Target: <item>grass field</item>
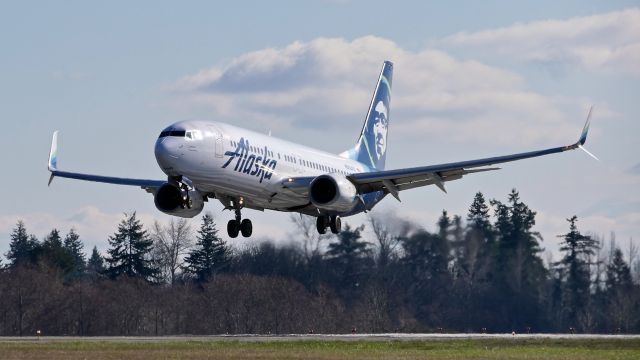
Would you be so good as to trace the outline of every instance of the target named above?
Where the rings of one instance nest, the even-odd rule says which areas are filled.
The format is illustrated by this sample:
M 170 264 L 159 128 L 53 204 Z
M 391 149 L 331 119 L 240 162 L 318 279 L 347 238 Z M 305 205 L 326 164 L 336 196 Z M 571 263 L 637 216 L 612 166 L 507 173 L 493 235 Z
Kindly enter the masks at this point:
M 640 359 L 640 339 L 608 339 L 604 340 L 564 339 L 501 339 L 459 340 L 390 341 L 339 341 L 303 340 L 270 342 L 264 341 L 177 341 L 155 342 L 99 341 L 66 341 L 0 342 L 0 359 L 204 359 L 404 359 L 635 359 Z

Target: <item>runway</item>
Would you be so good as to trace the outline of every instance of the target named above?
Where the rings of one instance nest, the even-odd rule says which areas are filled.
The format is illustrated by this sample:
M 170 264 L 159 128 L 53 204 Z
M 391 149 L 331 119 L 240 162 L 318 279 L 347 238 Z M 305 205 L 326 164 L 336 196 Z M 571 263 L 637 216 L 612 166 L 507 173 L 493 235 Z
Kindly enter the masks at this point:
M 514 334 L 509 333 L 501 334 L 443 334 L 421 333 L 382 333 L 380 334 L 295 334 L 273 335 L 250 334 L 198 336 L 187 335 L 181 336 L 119 336 L 107 337 L 103 336 L 93 337 L 65 336 L 50 336 L 0 337 L 0 342 L 120 342 L 143 343 L 180 342 L 200 342 L 223 341 L 256 342 L 319 341 L 430 341 L 471 340 L 509 339 L 520 340 L 532 339 L 541 340 L 567 340 L 571 339 L 580 340 L 640 340 L 640 334 L 629 335 L 625 334 L 617 335 L 589 334 Z

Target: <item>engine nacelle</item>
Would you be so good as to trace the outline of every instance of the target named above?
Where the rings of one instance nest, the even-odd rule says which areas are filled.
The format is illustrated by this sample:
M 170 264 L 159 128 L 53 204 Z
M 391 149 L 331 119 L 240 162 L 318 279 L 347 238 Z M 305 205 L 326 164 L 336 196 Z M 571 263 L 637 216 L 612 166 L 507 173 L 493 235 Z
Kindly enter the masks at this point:
M 191 190 L 181 189 L 177 186 L 169 183 L 164 183 L 155 193 L 154 198 L 154 202 L 157 209 L 167 214 L 185 218 L 191 218 L 199 214 L 204 209 L 204 198 L 200 192 L 196 190 Z
M 357 191 L 354 185 L 344 175 L 332 173 L 332 174 L 321 175 L 315 178 L 309 185 L 309 194 L 310 200 L 316 207 L 327 210 L 339 212 L 346 212 L 352 210 L 358 202 Z

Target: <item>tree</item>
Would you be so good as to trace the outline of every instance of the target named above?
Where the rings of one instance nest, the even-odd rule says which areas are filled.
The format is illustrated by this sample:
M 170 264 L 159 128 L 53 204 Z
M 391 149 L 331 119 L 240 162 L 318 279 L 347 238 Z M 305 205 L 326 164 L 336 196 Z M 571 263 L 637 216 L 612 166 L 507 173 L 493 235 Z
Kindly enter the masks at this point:
M 109 238 L 108 242 L 111 247 L 107 252 L 108 254 L 105 260 L 107 264 L 106 274 L 113 279 L 117 278 L 123 275 L 134 278 L 139 278 L 149 281 L 154 280 L 158 272 L 150 258 L 153 242 L 149 237 L 141 222 L 136 218 L 136 214 L 134 211 L 131 215 L 125 214 L 125 218 L 120 222 L 117 232 Z
M 404 239 L 402 243 L 404 254 L 402 262 L 406 272 L 405 280 L 408 291 L 408 302 L 414 305 L 417 318 L 430 326 L 442 326 L 442 319 L 447 316 L 443 313 L 443 308 L 446 307 L 446 300 L 452 281 L 449 263 L 451 259 L 449 242 L 444 237 L 421 230 Z M 442 216 L 439 222 L 443 223 Z
M 339 289 L 343 290 L 343 294 L 350 298 L 354 291 L 360 287 L 363 279 L 363 271 L 367 260 L 367 256 L 370 254 L 369 243 L 361 240 L 361 233 L 365 226 L 353 228 L 347 224 L 337 236 L 337 241 L 330 243 L 327 253 L 329 263 L 333 266 L 334 281 L 338 284 Z
M 33 263 L 37 262 L 37 254 L 39 246 L 38 240 L 33 235 L 29 236 L 23 221 L 21 219 L 16 225 L 10 236 L 9 250 L 6 254 L 7 259 L 10 261 L 10 266 L 14 267 L 20 264 Z
M 384 220 L 384 218 L 371 215 L 368 218 L 377 243 L 377 256 L 376 260 L 378 268 L 383 271 L 385 270 L 392 259 L 395 255 L 396 249 L 400 243 L 400 237 L 392 233 L 388 225 Z
M 162 226 L 157 220 L 154 224 L 151 237 L 154 243 L 153 254 L 163 278 L 173 284 L 175 281 L 177 271 L 182 267 L 183 261 L 183 257 L 191 244 L 192 231 L 189 222 L 185 219 L 173 220 L 173 218 L 167 226 Z
M 608 310 L 611 326 L 615 328 L 621 328 L 628 332 L 631 327 L 633 316 L 634 306 L 638 307 L 634 298 L 633 283 L 629 266 L 625 261 L 622 251 L 616 247 L 613 251 L 612 257 L 606 269 L 606 295 L 608 302 Z
M 198 233 L 195 248 L 191 250 L 185 260 L 186 265 L 186 271 L 194 275 L 197 282 L 204 282 L 208 280 L 217 272 L 225 266 L 228 262 L 229 252 L 224 241 L 219 237 L 213 217 L 209 214 L 205 214 L 202 219 L 202 223 Z
M 72 256 L 63 245 L 63 241 L 58 229 L 53 229 L 44 239 L 41 246 L 40 258 L 39 260 L 49 265 L 56 267 L 61 270 L 66 274 L 72 271 L 74 262 L 74 260 Z
M 83 251 L 84 245 L 80 239 L 79 235 L 75 231 L 74 229 L 71 229 L 64 239 L 63 247 L 70 256 L 72 261 L 71 272 L 76 275 L 82 274 L 84 272 L 86 264 L 85 255 Z
M 481 192 L 477 192 L 467 214 L 467 221 L 470 227 L 473 229 L 481 231 L 483 234 L 488 235 L 491 231 L 490 213 L 490 209 L 486 202 L 484 197 Z
M 578 218 L 575 216 L 567 220 L 570 224 L 570 229 L 568 233 L 560 236 L 563 239 L 560 245 L 560 251 L 564 253 L 562 260 L 557 263 L 558 269 L 562 283 L 561 302 L 562 318 L 567 326 L 578 326 L 586 314 L 589 303 L 590 295 L 591 273 L 591 258 L 595 255 L 598 248 L 598 242 L 590 236 L 583 235 L 578 231 L 576 223 Z
M 508 196 L 508 205 L 493 199 L 492 204 L 495 208 L 496 221 L 494 225 L 498 242 L 492 272 L 495 277 L 496 294 L 500 294 L 498 301 L 506 314 L 503 318 L 507 322 L 502 325 L 505 330 L 516 329 L 537 325 L 541 294 L 547 277 L 547 272 L 539 255 L 542 250 L 539 245 L 542 236 L 537 232 L 533 231 L 536 213 L 520 200 L 519 194 L 514 188 Z
M 90 257 L 87 262 L 87 272 L 91 275 L 97 275 L 101 274 L 105 271 L 103 258 L 100 254 L 96 246 L 94 246 Z

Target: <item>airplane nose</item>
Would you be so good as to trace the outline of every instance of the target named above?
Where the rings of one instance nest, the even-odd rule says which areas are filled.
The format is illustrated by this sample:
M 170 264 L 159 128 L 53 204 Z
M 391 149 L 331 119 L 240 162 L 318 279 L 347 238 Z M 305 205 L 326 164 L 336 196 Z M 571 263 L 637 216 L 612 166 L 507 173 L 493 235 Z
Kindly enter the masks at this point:
M 172 139 L 168 137 L 162 137 L 157 140 L 155 146 L 155 155 L 157 162 L 164 172 L 170 175 L 177 171 L 176 166 L 180 157 L 180 153 L 176 142 Z

